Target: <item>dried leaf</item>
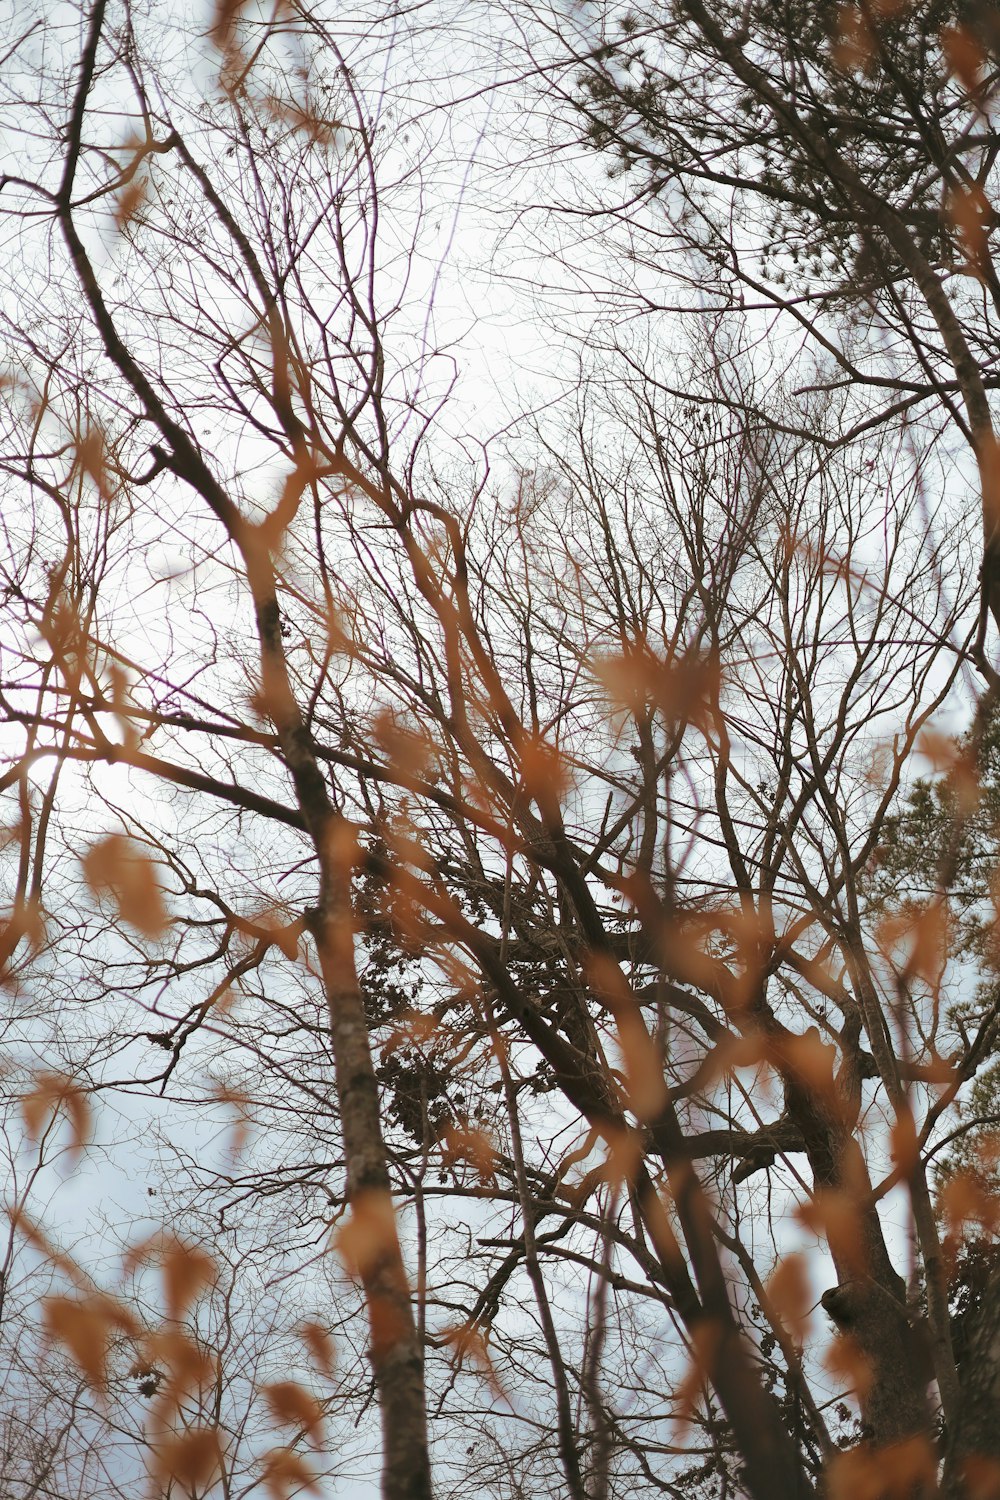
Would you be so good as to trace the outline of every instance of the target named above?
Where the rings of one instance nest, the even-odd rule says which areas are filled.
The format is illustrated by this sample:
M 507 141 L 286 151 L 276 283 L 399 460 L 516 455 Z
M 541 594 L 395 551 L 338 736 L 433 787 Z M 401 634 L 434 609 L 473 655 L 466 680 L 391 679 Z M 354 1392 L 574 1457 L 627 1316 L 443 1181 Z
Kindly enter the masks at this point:
M 0 933 L 0 963 L 7 965 L 20 943 L 26 939 L 32 954 L 37 953 L 44 944 L 46 934 L 44 913 L 38 897 L 30 897 L 15 906 Z
M 714 1321 L 697 1325 L 692 1331 L 690 1363 L 684 1377 L 674 1395 L 674 1423 L 679 1435 L 683 1433 L 695 1411 L 696 1405 L 706 1383 L 711 1382 L 722 1339 L 722 1330 Z
M 373 1356 L 378 1357 L 391 1351 L 407 1333 L 409 1326 L 404 1308 L 390 1298 L 371 1294 L 368 1304 L 369 1323 Z
M 890 1132 L 891 1142 L 891 1158 L 906 1177 L 910 1176 L 918 1164 L 920 1157 L 918 1134 L 914 1117 L 908 1106 L 902 1106 Z
M 962 1239 L 966 1224 L 977 1224 L 987 1233 L 994 1233 L 1000 1221 L 1000 1206 L 993 1195 L 987 1191 L 976 1173 L 970 1170 L 959 1170 L 949 1177 L 941 1189 L 939 1196 L 939 1206 L 947 1226 L 949 1238 L 955 1241 Z
M 652 704 L 671 721 L 689 721 L 697 725 L 708 724 L 721 687 L 721 673 L 718 659 L 710 656 L 684 655 L 665 662 L 643 643 L 638 644 L 627 653 L 596 657 L 592 660 L 592 670 L 614 704 L 640 717 L 645 715 Z
M 591 990 L 616 1019 L 620 1046 L 627 1076 L 627 1091 L 629 1104 L 639 1119 L 650 1120 L 660 1113 L 667 1100 L 667 1091 L 660 1054 L 655 1042 L 648 1034 L 639 1008 L 620 966 L 611 955 L 602 951 L 593 951 L 586 958 L 585 975 Z
M 949 72 L 960 81 L 966 93 L 973 99 L 977 99 L 981 93 L 981 71 L 986 61 L 986 55 L 978 38 L 967 26 L 956 24 L 944 28 L 940 35 L 942 50 Z
M 525 735 L 518 746 L 521 781 L 528 796 L 535 801 L 543 817 L 554 822 L 560 818 L 560 800 L 570 785 L 566 766 L 557 749 L 546 742 L 541 736 Z
M 300 939 L 305 929 L 303 920 L 299 918 L 289 922 L 283 911 L 265 907 L 242 916 L 234 913 L 232 918 L 234 930 L 250 940 L 255 945 L 262 942 L 276 946 L 288 960 L 294 961 L 298 955 Z
M 590 952 L 586 957 L 584 972 L 587 982 L 596 997 L 614 1016 L 631 1002 L 631 991 L 620 966 L 611 954 L 599 950 Z
M 273 1420 L 281 1425 L 302 1428 L 314 1443 L 320 1438 L 323 1419 L 322 1407 L 313 1394 L 295 1381 L 284 1381 L 265 1385 L 262 1392 Z
M 33 1141 L 38 1138 L 49 1115 L 61 1109 L 65 1112 L 71 1126 L 74 1156 L 82 1152 L 89 1138 L 91 1123 L 91 1113 L 88 1095 L 70 1078 L 56 1072 L 39 1072 L 34 1075 L 32 1088 L 21 1097 L 21 1107 L 27 1133 Z
M 395 770 L 407 780 L 423 778 L 433 758 L 433 747 L 429 736 L 423 732 L 400 723 L 390 709 L 382 708 L 376 716 L 372 728 L 374 738 L 385 752 Z
M 169 1438 L 156 1445 L 151 1467 L 153 1475 L 160 1483 L 175 1480 L 188 1488 L 204 1487 L 220 1473 L 222 1464 L 221 1447 L 218 1428 L 205 1426 L 190 1429 Z
M 245 1146 L 250 1133 L 251 1122 L 249 1113 L 250 1097 L 246 1092 L 224 1083 L 218 1081 L 212 1089 L 212 1097 L 220 1103 L 233 1109 L 235 1113 L 235 1120 L 229 1146 L 229 1153 L 232 1158 L 238 1157 Z
M 216 47 L 221 51 L 227 50 L 232 43 L 236 27 L 241 14 L 247 5 L 248 0 L 216 0 L 213 22 L 209 34 Z
M 950 921 L 946 900 L 937 898 L 918 910 L 889 915 L 883 918 L 876 929 L 877 940 L 887 953 L 902 949 L 901 975 L 904 979 L 919 978 L 933 987 L 939 984 L 942 971 L 948 956 L 950 944 Z
M 342 127 L 342 121 L 335 119 L 328 119 L 320 115 L 307 105 L 300 105 L 292 101 L 285 101 L 273 96 L 266 101 L 269 112 L 274 119 L 294 130 L 303 132 L 310 142 L 325 145 L 333 145 Z
M 167 1243 L 163 1256 L 162 1267 L 167 1311 L 169 1318 L 178 1319 L 184 1315 L 203 1289 L 214 1282 L 218 1273 L 214 1260 L 202 1248 L 174 1240 Z
M 831 1343 L 824 1354 L 824 1366 L 834 1375 L 850 1387 L 862 1399 L 871 1387 L 873 1375 L 871 1365 L 857 1341 L 847 1334 L 838 1334 Z
M 958 1081 L 959 1075 L 957 1066 L 948 1059 L 932 1054 L 929 1061 L 914 1065 L 913 1076 L 923 1082 L 944 1087 L 952 1086 Z
M 992 207 L 984 191 L 977 183 L 969 187 L 956 188 L 949 193 L 946 205 L 947 216 L 958 232 L 959 239 L 973 268 L 977 269 L 986 258 L 988 246 L 987 235 L 995 222 Z
M 977 1160 L 986 1172 L 993 1172 L 1000 1162 L 1000 1132 L 993 1130 L 985 1131 L 975 1142 L 973 1148 Z
M 265 1487 L 274 1500 L 288 1500 L 293 1491 L 303 1488 L 319 1495 L 320 1487 L 316 1478 L 300 1455 L 288 1448 L 278 1448 L 266 1453 L 263 1462 L 263 1475 Z
M 123 187 L 119 193 L 115 205 L 114 220 L 117 231 L 122 232 L 135 216 L 145 201 L 148 189 L 147 177 L 137 172 Z
M 633 1002 L 618 1017 L 618 1035 L 627 1077 L 627 1093 L 630 1106 L 637 1118 L 644 1121 L 654 1120 L 661 1113 L 667 1102 L 668 1094 L 659 1047 L 647 1031 L 638 1007 Z
M 956 810 L 960 816 L 969 816 L 978 806 L 981 800 L 981 791 L 975 755 L 969 746 L 964 746 L 952 735 L 928 728 L 921 733 L 917 743 L 917 750 L 931 762 L 936 772 L 947 775 L 948 786 L 956 801 Z
M 644 1222 L 657 1253 L 663 1264 L 676 1270 L 681 1269 L 685 1264 L 683 1254 L 671 1223 L 667 1208 L 659 1191 L 646 1196 L 643 1202 Z
M 76 441 L 76 456 L 81 472 L 93 482 L 103 500 L 110 500 L 112 491 L 108 476 L 106 438 L 102 429 L 95 426 L 79 434 Z
M 937 1464 L 932 1445 L 921 1435 L 878 1448 L 860 1445 L 832 1457 L 827 1468 L 827 1492 L 831 1500 L 911 1500 L 915 1497 L 937 1493 L 936 1476 Z
M 817 1027 L 810 1027 L 803 1035 L 789 1033 L 771 1040 L 771 1053 L 777 1065 L 815 1096 L 829 1100 L 835 1095 L 834 1068 L 836 1050 L 835 1045 L 824 1043 Z
M 865 1253 L 859 1205 L 853 1194 L 835 1189 L 821 1188 L 816 1190 L 810 1201 L 800 1205 L 796 1211 L 796 1218 L 813 1232 L 826 1238 L 833 1257 L 860 1275 L 865 1269 Z
M 618 1130 L 606 1130 L 605 1135 L 607 1149 L 603 1169 L 604 1178 L 614 1187 L 633 1181 L 644 1154 L 643 1137 L 639 1131 L 626 1128 Z
M 964 1484 L 963 1493 L 965 1500 L 1000 1500 L 1000 1460 L 984 1455 L 970 1455 L 962 1461 L 961 1471 Z
M 722 1078 L 737 1070 L 745 1068 L 757 1068 L 771 1060 L 771 1046 L 765 1033 L 758 1031 L 739 1035 L 731 1033 L 726 1035 L 708 1051 L 697 1071 L 698 1086 L 702 1089 L 707 1089 Z
M 322 1373 L 331 1379 L 334 1375 L 336 1360 L 336 1353 L 333 1339 L 328 1329 L 318 1322 L 309 1320 L 303 1323 L 300 1328 L 300 1337 Z
M 475 1126 L 449 1124 L 442 1137 L 442 1159 L 447 1166 L 461 1160 L 469 1162 L 474 1168 L 481 1182 L 490 1183 L 495 1182 L 495 1169 L 496 1155 L 493 1142 L 486 1131 Z
M 128 839 L 115 833 L 94 845 L 82 859 L 85 876 L 92 891 L 98 896 L 109 891 L 117 902 L 122 918 L 148 937 L 159 937 L 166 929 L 168 919 L 152 861 Z
M 107 1317 L 97 1300 L 95 1306 L 86 1301 L 60 1296 L 46 1298 L 43 1305 L 46 1333 L 50 1339 L 62 1342 L 67 1348 L 91 1386 L 99 1392 L 106 1388 L 106 1368 L 111 1332 Z
M 350 1220 L 338 1231 L 334 1242 L 349 1275 L 364 1278 L 374 1270 L 380 1260 L 396 1243 L 395 1215 L 391 1195 L 384 1191 L 370 1190 L 358 1194 L 352 1203 Z
M 107 1362 L 112 1336 L 121 1330 L 133 1336 L 136 1330 L 135 1320 L 127 1309 L 103 1292 L 94 1292 L 88 1296 L 74 1297 L 57 1295 L 45 1298 L 43 1302 L 44 1326 L 49 1339 L 63 1343 L 92 1387 L 103 1394 L 107 1381 Z
M 845 72 L 868 72 L 877 54 L 878 44 L 866 14 L 860 6 L 852 4 L 843 4 L 838 9 L 835 38 L 831 49 L 836 66 Z
M 142 1358 L 145 1367 L 164 1370 L 166 1377 L 160 1388 L 160 1417 L 178 1409 L 185 1398 L 214 1380 L 216 1373 L 215 1358 L 182 1329 L 166 1326 L 147 1336 L 142 1345 Z
M 88 666 L 90 653 L 86 633 L 83 629 L 75 602 L 61 593 L 51 604 L 39 626 L 40 632 L 51 649 L 53 660 L 62 674 L 68 689 L 72 692 L 78 691 L 85 670 Z
M 799 1253 L 791 1253 L 782 1258 L 769 1280 L 767 1286 L 768 1295 L 779 1317 L 797 1342 L 802 1343 L 807 1332 L 811 1310 L 815 1301 L 809 1281 L 805 1256 Z
M 410 1010 L 400 1018 L 397 1025 L 390 1033 L 382 1047 L 382 1057 L 388 1057 L 402 1046 L 412 1046 L 419 1049 L 434 1039 L 440 1029 L 439 1024 L 433 1015 Z
M 23 1234 L 28 1243 L 53 1267 L 61 1271 L 73 1283 L 84 1290 L 89 1297 L 93 1291 L 93 1283 L 72 1258 L 53 1244 L 38 1225 L 31 1220 L 22 1208 L 12 1206 L 6 1209 L 13 1228 Z
M 507 1394 L 497 1374 L 487 1346 L 487 1341 L 481 1329 L 476 1324 L 464 1323 L 453 1328 L 444 1330 L 441 1336 L 455 1351 L 457 1365 L 461 1366 L 467 1358 L 471 1359 L 484 1375 L 495 1395 L 504 1399 Z

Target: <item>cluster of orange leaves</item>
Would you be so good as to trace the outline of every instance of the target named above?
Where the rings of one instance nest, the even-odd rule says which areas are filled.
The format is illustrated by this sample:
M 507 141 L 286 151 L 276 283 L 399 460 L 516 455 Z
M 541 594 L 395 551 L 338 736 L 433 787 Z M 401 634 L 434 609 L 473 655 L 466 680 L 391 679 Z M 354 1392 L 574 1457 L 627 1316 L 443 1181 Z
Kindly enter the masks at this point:
M 216 1281 L 217 1267 L 212 1257 L 200 1247 L 166 1235 L 155 1235 L 133 1247 L 122 1262 L 123 1278 L 153 1259 L 160 1268 L 165 1318 L 159 1327 L 146 1328 L 124 1298 L 96 1286 L 71 1258 L 50 1244 L 40 1229 L 23 1215 L 14 1215 L 16 1227 L 75 1285 L 75 1292 L 47 1296 L 41 1305 L 46 1336 L 64 1347 L 98 1397 L 107 1400 L 111 1359 L 125 1347 L 132 1352 L 131 1376 L 153 1378 L 149 1429 L 150 1477 L 158 1486 L 175 1481 L 190 1489 L 209 1486 L 222 1475 L 226 1456 L 219 1428 L 208 1422 L 191 1423 L 182 1408 L 217 1380 L 216 1359 L 183 1323 L 198 1298 Z M 323 1408 L 319 1399 L 299 1382 L 285 1380 L 263 1384 L 259 1390 L 271 1419 L 277 1426 L 300 1431 L 318 1448 L 322 1442 Z M 316 1479 L 301 1455 L 292 1447 L 277 1446 L 260 1459 L 264 1483 L 273 1500 L 286 1500 L 293 1489 L 317 1489 Z M 27 1122 L 39 1124 L 41 1111 L 74 1098 L 65 1080 L 40 1077 L 33 1092 L 24 1098 Z M 321 1373 L 332 1378 L 335 1363 L 333 1341 L 321 1323 L 309 1321 L 300 1326 L 299 1337 Z

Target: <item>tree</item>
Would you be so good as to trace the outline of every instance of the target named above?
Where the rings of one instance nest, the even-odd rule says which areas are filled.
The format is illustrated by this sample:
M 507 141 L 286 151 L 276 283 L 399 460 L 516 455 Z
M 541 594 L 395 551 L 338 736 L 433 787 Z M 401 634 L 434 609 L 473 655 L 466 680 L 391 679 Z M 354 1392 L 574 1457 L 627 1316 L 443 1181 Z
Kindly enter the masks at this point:
M 570 97 L 594 146 L 613 152 L 641 198 L 669 203 L 669 225 L 660 228 L 660 253 L 672 244 L 695 252 L 698 291 L 721 308 L 778 310 L 813 344 L 824 385 L 865 393 L 864 422 L 870 426 L 930 407 L 934 422 L 948 417 L 976 459 L 984 520 L 984 610 L 992 610 L 994 441 L 988 394 L 995 379 L 987 330 L 995 313 L 991 194 L 996 153 L 991 111 L 996 78 L 997 17 L 992 4 L 882 3 L 760 6 L 695 2 L 648 13 L 637 7 L 588 11 L 573 58 L 575 91 Z M 993 685 L 977 638 L 977 664 Z
M 992 685 L 972 526 L 940 488 L 951 451 L 913 411 L 932 395 L 972 440 L 989 503 L 990 463 L 976 371 L 956 371 L 964 418 L 936 360 L 891 411 L 859 412 L 861 376 L 800 395 L 779 337 L 763 352 L 735 293 L 690 336 L 682 374 L 662 379 L 659 344 L 593 330 L 579 383 L 555 413 L 522 423 L 496 480 L 434 421 L 449 382 L 416 314 L 433 288 L 418 253 L 425 164 L 406 156 L 385 48 L 395 20 L 366 17 L 358 38 L 306 7 L 219 8 L 213 64 L 176 72 L 184 26 L 96 2 L 55 55 L 26 30 L 16 41 L 29 166 L 2 184 L 19 245 L 1 462 L 9 490 L 3 712 L 19 731 L 2 784 L 12 806 L 5 967 L 19 1045 L 47 1052 L 24 1096 L 30 1120 L 81 1098 L 170 1099 L 208 1128 L 235 1113 L 256 1131 L 241 1155 L 212 1156 L 166 1115 L 166 1223 L 189 1237 L 155 1252 L 202 1277 L 174 1316 L 215 1323 L 254 1414 L 289 1343 L 211 1292 L 207 1258 L 273 1293 L 292 1280 L 340 1345 L 344 1409 L 367 1405 L 366 1343 L 381 1419 L 385 1495 L 429 1495 L 428 1410 L 440 1475 L 512 1495 L 530 1487 L 595 1500 L 630 1489 L 802 1497 L 824 1483 L 900 1493 L 935 1481 L 938 1395 L 955 1461 L 992 1454 L 982 1428 L 959 1438 L 963 1380 L 952 1344 L 948 1257 L 984 1200 L 960 1189 L 935 1204 L 932 1168 L 963 1092 L 995 1049 L 996 995 L 949 1008 L 988 949 L 952 949 L 948 915 L 992 718 L 983 698 L 970 748 L 920 736 L 960 692 L 970 660 Z M 300 1464 L 269 1459 L 186 1389 L 168 1413 L 189 1432 L 153 1441 L 156 1479 L 196 1492 L 236 1471 L 281 1493 L 309 1482 Z M 947 852 L 927 893 L 905 806 L 914 753 L 946 743 L 951 773 L 938 821 Z M 821 1303 L 838 1332 L 833 1362 L 861 1397 L 858 1433 L 806 1335 L 812 1283 L 801 1251 L 822 1240 L 832 1269 Z M 98 1306 L 153 1387 L 141 1284 Z M 712 46 L 745 91 L 759 80 L 692 4 L 661 44 Z M 906 296 L 876 231 L 857 215 L 842 228 L 841 259 L 859 234 L 885 274 L 875 290 L 903 318 Z M 785 134 L 807 158 L 802 215 L 856 186 L 835 164 L 823 180 L 793 119 Z M 894 1187 L 905 1190 L 916 1261 L 907 1277 L 884 1205 Z M 320 1409 L 304 1375 L 270 1403 L 274 1417 Z M 590 90 L 590 113 L 625 138 L 619 98 Z M 818 300 L 817 316 L 860 305 L 857 279 Z M 669 132 L 646 93 L 643 141 Z M 734 235 L 726 275 L 750 277 Z M 701 244 L 701 267 L 720 264 L 719 239 Z

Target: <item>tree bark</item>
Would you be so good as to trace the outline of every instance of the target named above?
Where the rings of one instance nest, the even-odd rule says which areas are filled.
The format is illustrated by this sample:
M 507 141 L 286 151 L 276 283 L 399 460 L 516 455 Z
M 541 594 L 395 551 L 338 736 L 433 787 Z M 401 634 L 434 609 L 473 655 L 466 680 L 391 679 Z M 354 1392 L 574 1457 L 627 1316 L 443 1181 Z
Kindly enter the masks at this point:
M 976 1326 L 960 1368 L 961 1398 L 955 1430 L 950 1434 L 942 1489 L 946 1500 L 1000 1500 L 1000 1262 L 1000 1257 L 988 1278 Z

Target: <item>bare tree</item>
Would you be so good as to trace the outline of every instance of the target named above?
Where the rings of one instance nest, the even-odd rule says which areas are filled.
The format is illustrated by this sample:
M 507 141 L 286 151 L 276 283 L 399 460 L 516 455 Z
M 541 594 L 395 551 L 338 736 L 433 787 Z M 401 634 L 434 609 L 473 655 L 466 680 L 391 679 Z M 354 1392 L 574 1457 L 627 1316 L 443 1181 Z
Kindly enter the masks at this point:
M 363 1343 L 382 1423 L 384 1494 L 431 1494 L 428 1411 L 442 1487 L 479 1481 L 497 1494 L 549 1490 L 595 1500 L 639 1486 L 664 1492 L 804 1496 L 825 1485 L 930 1492 L 938 1465 L 938 1402 L 954 1439 L 961 1389 L 948 1302 L 952 1241 L 981 1209 L 967 1174 L 964 1195 L 933 1201 L 933 1162 L 996 1041 L 996 995 L 987 990 L 959 1009 L 967 952 L 952 944 L 947 895 L 967 817 L 958 803 L 937 824 L 945 849 L 932 889 L 902 860 L 895 890 L 874 880 L 912 780 L 911 758 L 973 661 L 991 684 L 974 528 L 941 477 L 953 458 L 939 427 L 913 415 L 932 395 L 975 452 L 989 515 L 988 428 L 976 416 L 982 371 L 954 373 L 966 416 L 954 406 L 939 358 L 923 389 L 860 415 L 859 383 L 883 390 L 875 359 L 865 379 L 789 390 L 802 369 L 777 338 L 764 348 L 734 293 L 663 373 L 662 345 L 594 330 L 576 389 L 510 438 L 499 478 L 447 441 L 435 422 L 450 375 L 414 312 L 430 293 L 410 221 L 419 220 L 426 168 L 383 130 L 388 120 L 384 42 L 395 23 L 358 25 L 359 37 L 294 4 L 268 19 L 224 6 L 202 60 L 210 88 L 168 64 L 185 33 L 100 0 L 80 17 L 78 51 L 41 23 L 17 41 L 30 166 L 2 186 L 19 240 L 1 461 L 7 484 L 3 708 L 13 738 L 2 788 L 11 797 L 6 975 L 15 1011 L 12 1036 L 61 1049 L 57 1070 L 35 1075 L 32 1109 L 68 1104 L 84 1092 L 169 1100 L 204 1122 L 235 1112 L 255 1130 L 244 1154 L 208 1161 L 175 1130 L 158 1183 L 200 1269 L 175 1318 L 212 1323 L 214 1345 L 235 1356 L 251 1413 L 273 1334 L 226 1305 L 203 1248 L 216 1237 L 216 1265 L 241 1266 L 274 1296 L 286 1280 L 324 1296 L 321 1328 L 334 1332 L 346 1410 L 371 1401 Z M 223 1409 L 222 1386 L 191 1376 L 168 1415 L 188 1436 L 159 1434 L 153 1471 L 164 1485 L 263 1482 L 267 1463 Z M 859 1428 L 805 1335 L 814 1295 L 800 1251 L 825 1244 L 831 1284 L 821 1303 L 838 1331 L 833 1363 L 860 1397 Z M 992 701 L 980 702 L 972 754 L 942 740 L 952 786 L 976 783 Z M 124 1343 L 143 1344 L 143 1294 L 102 1302 Z M 715 273 L 749 278 L 737 235 L 701 247 Z M 293 1380 L 275 1418 L 298 1410 L 303 1441 L 324 1402 Z M 663 47 L 695 29 L 742 80 L 709 20 L 693 6 Z M 595 121 L 624 132 L 619 96 L 590 92 Z M 276 1494 L 309 1481 L 291 1459 L 267 1479 Z M 904 1194 L 910 1234 L 894 1232 L 886 1204 Z M 902 319 L 905 303 L 891 277 L 877 284 Z

